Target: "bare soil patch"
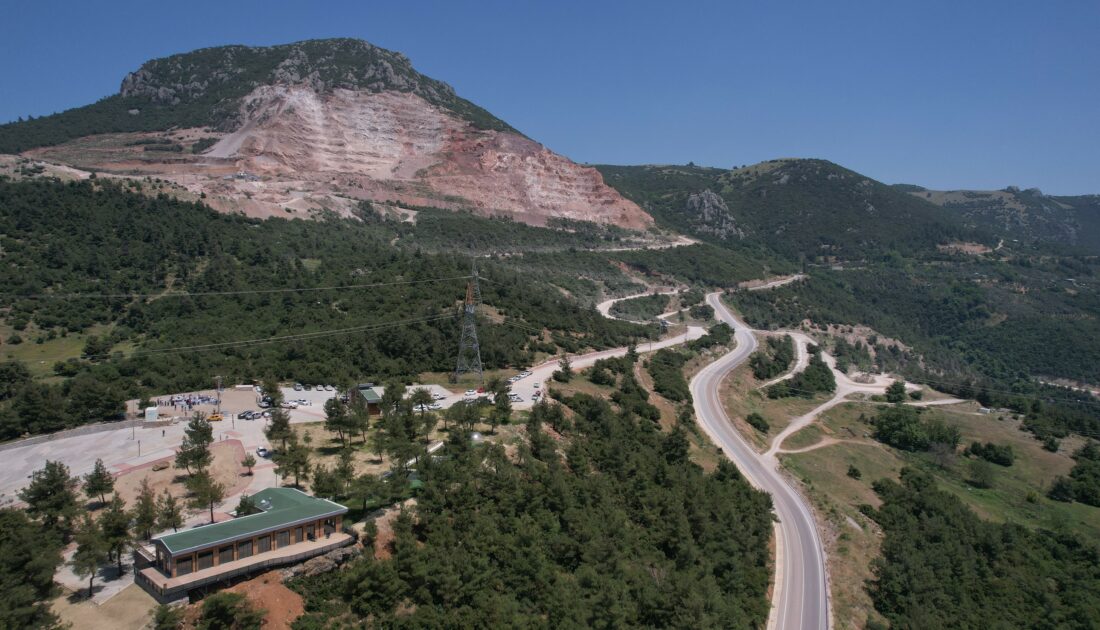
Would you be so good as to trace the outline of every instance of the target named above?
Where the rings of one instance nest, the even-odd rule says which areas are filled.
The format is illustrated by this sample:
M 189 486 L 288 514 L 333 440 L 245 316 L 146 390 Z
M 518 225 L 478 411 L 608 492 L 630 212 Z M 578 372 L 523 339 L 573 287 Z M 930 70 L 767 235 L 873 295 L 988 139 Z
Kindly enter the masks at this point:
M 128 505 L 132 505 L 138 494 L 142 480 L 147 479 L 155 493 L 160 494 L 167 490 L 175 497 L 180 498 L 188 495 L 185 487 L 186 471 L 171 466 L 173 458 L 169 457 L 123 472 L 115 478 L 115 491 L 125 500 Z M 246 486 L 249 478 L 244 476 L 247 471 L 239 464 L 244 456 L 244 448 L 238 440 L 230 440 L 216 443 L 210 447 L 213 459 L 210 470 L 216 481 L 225 485 L 227 496 L 238 492 Z M 167 461 L 170 465 L 162 470 L 153 470 L 155 464 Z
M 281 571 L 272 571 L 236 585 L 226 590 L 245 595 L 254 606 L 265 611 L 265 618 L 263 626 L 264 630 L 290 630 L 292 622 L 304 613 L 304 604 L 302 596 L 282 584 Z

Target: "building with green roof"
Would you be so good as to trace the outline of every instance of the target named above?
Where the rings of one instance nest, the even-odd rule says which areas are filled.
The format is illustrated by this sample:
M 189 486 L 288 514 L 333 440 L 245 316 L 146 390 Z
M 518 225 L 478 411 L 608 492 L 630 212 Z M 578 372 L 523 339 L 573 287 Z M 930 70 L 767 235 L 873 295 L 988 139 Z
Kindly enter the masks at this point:
M 342 519 L 348 508 L 328 500 L 314 497 L 293 488 L 268 488 L 251 496 L 259 512 L 220 522 L 159 536 L 153 539 L 153 554 L 148 554 L 142 567 L 135 565 L 135 573 L 144 578 L 137 581 L 163 600 L 195 588 L 241 575 L 257 569 L 297 562 L 352 542 L 351 537 L 342 532 Z

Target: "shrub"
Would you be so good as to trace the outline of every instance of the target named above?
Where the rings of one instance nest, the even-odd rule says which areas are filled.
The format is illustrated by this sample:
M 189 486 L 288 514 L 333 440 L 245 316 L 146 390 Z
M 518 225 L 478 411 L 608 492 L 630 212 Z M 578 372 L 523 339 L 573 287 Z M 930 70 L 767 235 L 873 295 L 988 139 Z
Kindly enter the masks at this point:
M 746 418 L 746 422 L 755 429 L 763 433 L 768 433 L 770 426 L 766 419 L 760 414 L 756 412 L 752 412 Z

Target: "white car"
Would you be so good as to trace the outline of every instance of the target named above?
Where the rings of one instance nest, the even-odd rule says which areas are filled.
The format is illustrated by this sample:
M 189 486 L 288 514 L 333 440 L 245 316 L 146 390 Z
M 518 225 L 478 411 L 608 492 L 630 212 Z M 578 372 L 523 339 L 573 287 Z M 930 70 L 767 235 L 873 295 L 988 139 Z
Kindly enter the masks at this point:
M 434 404 L 429 405 L 429 409 L 435 411 L 442 410 L 443 408 L 442 404 L 436 403 L 432 403 Z
M 509 400 L 516 403 L 521 402 L 523 401 L 522 397 L 516 394 L 513 394 L 509 395 Z
M 330 385 L 325 385 L 327 386 L 324 386 L 325 391 L 329 391 L 330 392 L 335 390 L 334 386 Z
M 293 401 L 284 401 L 281 405 L 282 408 L 287 409 L 296 409 L 298 406 L 297 402 Z
M 433 400 L 440 401 L 438 400 L 443 400 L 448 397 L 447 396 L 443 394 L 436 392 L 435 391 L 432 395 Z
M 414 409 L 418 412 L 427 412 L 429 409 L 429 407 L 425 405 L 421 404 L 420 405 L 416 405 Z

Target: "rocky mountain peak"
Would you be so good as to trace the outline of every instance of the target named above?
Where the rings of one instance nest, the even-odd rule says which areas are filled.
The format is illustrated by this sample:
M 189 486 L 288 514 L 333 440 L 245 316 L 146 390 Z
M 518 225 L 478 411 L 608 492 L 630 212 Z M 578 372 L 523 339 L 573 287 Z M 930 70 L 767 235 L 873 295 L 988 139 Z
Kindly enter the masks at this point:
M 736 238 L 744 238 L 744 232 L 737 224 L 724 200 L 717 194 L 708 188 L 701 192 L 691 194 L 686 201 L 686 211 L 689 216 L 689 221 L 698 232 L 715 236 L 722 239 Z

